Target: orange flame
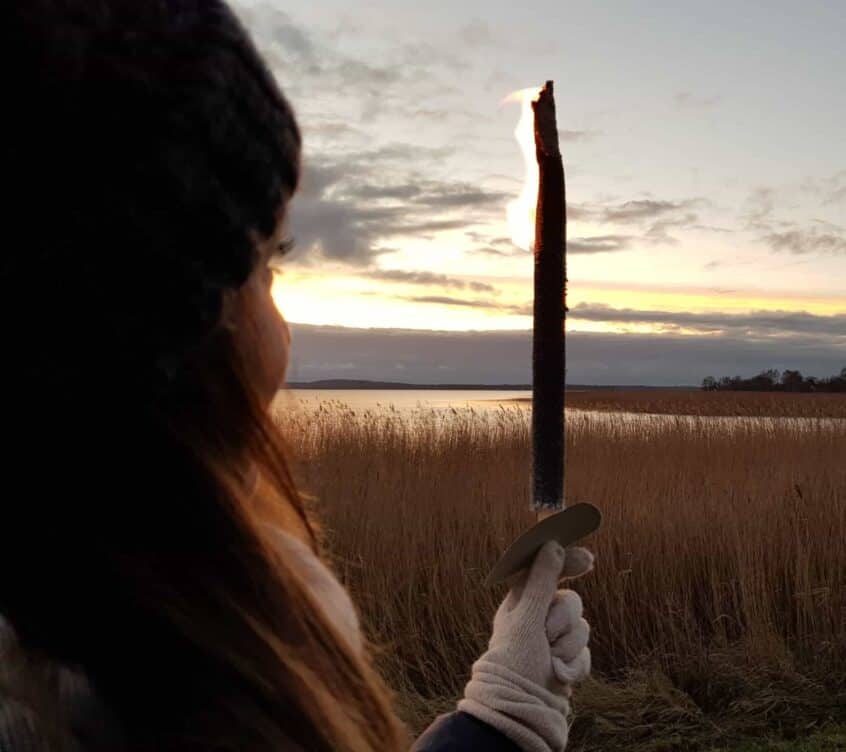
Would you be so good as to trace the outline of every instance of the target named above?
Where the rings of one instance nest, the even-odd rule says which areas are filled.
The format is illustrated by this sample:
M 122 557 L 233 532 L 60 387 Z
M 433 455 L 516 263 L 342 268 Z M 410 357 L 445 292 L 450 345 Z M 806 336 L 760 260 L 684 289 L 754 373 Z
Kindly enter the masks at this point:
M 525 181 L 519 196 L 507 204 L 506 211 L 509 228 L 513 244 L 525 250 L 533 250 L 535 242 L 535 222 L 539 185 L 539 170 L 535 154 L 533 109 L 530 105 L 540 97 L 541 88 L 527 88 L 513 92 L 503 99 L 501 104 L 516 102 L 521 103 L 521 115 L 514 133 L 523 155 L 525 164 Z

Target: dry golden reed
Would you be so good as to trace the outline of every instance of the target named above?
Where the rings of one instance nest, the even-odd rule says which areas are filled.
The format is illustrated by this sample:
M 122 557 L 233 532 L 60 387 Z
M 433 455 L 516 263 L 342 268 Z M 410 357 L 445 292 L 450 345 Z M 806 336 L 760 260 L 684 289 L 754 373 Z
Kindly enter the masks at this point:
M 604 511 L 603 527 L 587 544 L 597 553 L 596 571 L 572 585 L 583 595 L 597 678 L 577 694 L 583 748 L 590 748 L 590 734 L 629 740 L 633 733 L 665 722 L 684 733 L 692 725 L 710 734 L 709 712 L 750 718 L 751 725 L 772 723 L 774 702 L 785 709 L 801 695 L 800 718 L 828 719 L 846 700 L 846 420 L 613 415 L 567 412 L 567 502 L 591 501 Z M 535 521 L 530 508 L 530 414 L 520 408 L 427 410 L 355 410 L 334 401 L 313 409 L 277 407 L 296 451 L 302 486 L 315 495 L 338 571 L 354 595 L 371 638 L 384 647 L 379 659 L 406 715 L 416 727 L 460 696 L 471 664 L 487 645 L 492 615 L 505 590 L 484 588 L 481 581 L 506 545 Z M 633 709 L 653 720 L 630 719 Z
M 590 389 L 567 391 L 567 405 L 578 409 L 680 415 L 729 416 L 846 418 L 846 394 L 831 393 L 738 392 L 734 391 L 718 392 L 679 388 L 681 389 Z

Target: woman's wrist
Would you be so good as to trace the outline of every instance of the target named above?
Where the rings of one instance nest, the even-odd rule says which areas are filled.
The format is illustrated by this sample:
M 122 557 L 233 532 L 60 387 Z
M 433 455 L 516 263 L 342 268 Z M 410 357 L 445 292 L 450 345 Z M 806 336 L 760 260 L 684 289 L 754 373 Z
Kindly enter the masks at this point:
M 489 660 L 486 654 L 474 663 L 471 678 L 465 688 L 464 698 L 458 703 L 458 710 L 469 714 L 488 724 L 510 739 L 522 749 L 531 752 L 560 752 L 566 746 L 568 735 L 569 702 L 570 688 L 562 686 L 562 691 L 553 691 L 527 678 L 495 660 Z

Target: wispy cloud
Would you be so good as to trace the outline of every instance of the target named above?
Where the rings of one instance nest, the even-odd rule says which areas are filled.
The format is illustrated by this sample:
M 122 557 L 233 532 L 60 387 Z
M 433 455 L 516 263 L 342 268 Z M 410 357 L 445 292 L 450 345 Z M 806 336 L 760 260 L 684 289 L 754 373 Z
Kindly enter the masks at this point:
M 673 105 L 679 109 L 706 109 L 711 108 L 720 103 L 721 97 L 714 95 L 703 95 L 688 91 L 681 91 L 674 94 L 672 98 Z
M 659 330 L 700 335 L 722 335 L 745 336 L 749 338 L 778 338 L 802 334 L 828 337 L 832 343 L 839 342 L 846 347 L 846 314 L 820 315 L 804 311 L 762 310 L 740 313 L 671 311 L 612 307 L 606 304 L 584 302 L 571 307 L 567 315 L 570 321 L 586 321 L 617 325 L 649 325 Z M 489 298 L 468 298 L 453 296 L 431 295 L 418 296 L 396 295 L 397 299 L 412 302 L 485 309 L 511 315 L 532 316 L 532 303 L 510 304 Z
M 746 199 L 741 210 L 741 217 L 748 228 L 755 229 L 769 228 L 772 221 L 775 207 L 775 192 L 773 188 L 763 186 L 754 189 Z
M 691 330 L 703 333 L 724 333 L 729 332 L 754 337 L 778 337 L 790 334 L 811 334 L 830 337 L 846 344 L 846 314 L 823 316 L 800 311 L 764 310 L 745 313 L 699 312 L 675 312 L 655 310 L 640 310 L 628 308 L 614 308 L 606 305 L 593 303 L 582 303 L 572 307 L 568 315 L 572 319 L 625 324 L 654 324 L 670 329 Z
M 405 300 L 410 302 L 427 303 L 442 305 L 488 309 L 493 308 L 499 308 L 500 306 L 484 300 L 479 300 L 441 295 L 423 295 L 419 296 L 394 296 L 398 299 Z
M 841 231 L 823 229 L 814 226 L 780 232 L 772 232 L 763 237 L 764 242 L 768 244 L 773 251 L 780 252 L 788 252 L 796 255 L 819 254 L 842 255 L 846 254 L 846 235 Z
M 379 280 L 407 284 L 473 291 L 474 292 L 484 292 L 496 294 L 497 290 L 493 285 L 472 280 L 464 280 L 442 274 L 425 271 L 410 271 L 398 269 L 376 269 L 365 272 L 363 276 Z
M 629 235 L 601 235 L 603 236 L 580 237 L 568 239 L 567 244 L 567 248 L 568 252 L 580 254 L 591 254 L 622 251 L 628 249 L 635 238 Z
M 599 237 L 617 240 L 613 250 L 621 250 L 632 245 L 637 238 L 645 244 L 677 244 L 677 238 L 670 231 L 702 228 L 699 211 L 711 204 L 703 196 L 679 200 L 647 198 L 616 202 L 584 203 L 568 206 L 568 218 L 596 223 L 640 228 L 640 236 L 617 233 Z M 603 245 L 599 240 L 580 246 L 577 242 L 574 247 L 586 252 L 594 252 Z M 612 250 L 610 240 L 606 240 L 607 247 L 602 250 Z
M 457 181 L 441 181 L 421 178 L 414 182 L 385 180 L 397 166 L 435 157 L 433 149 L 398 143 L 366 152 L 328 159 L 311 159 L 304 164 L 302 187 L 290 206 L 290 225 L 299 250 L 291 255 L 292 263 L 317 264 L 320 255 L 358 267 L 371 265 L 377 256 L 393 250 L 389 239 L 402 236 L 424 237 L 447 230 L 462 229 L 501 214 L 507 194 Z
M 596 213 L 601 221 L 611 223 L 625 224 L 641 222 L 641 221 L 663 219 L 669 216 L 675 216 L 682 212 L 686 215 L 690 214 L 689 210 L 706 202 L 701 197 L 680 201 L 645 199 L 630 200 L 619 204 L 596 208 Z
M 822 178 L 814 178 L 806 180 L 803 186 L 806 190 L 819 199 L 823 206 L 831 206 L 846 202 L 846 169 L 842 169 L 832 175 Z

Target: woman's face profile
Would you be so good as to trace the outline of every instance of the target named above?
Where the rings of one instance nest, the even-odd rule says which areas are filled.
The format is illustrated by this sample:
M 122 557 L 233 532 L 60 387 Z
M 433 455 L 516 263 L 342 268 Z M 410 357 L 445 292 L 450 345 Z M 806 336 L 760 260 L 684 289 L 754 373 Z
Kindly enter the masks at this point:
M 249 373 L 265 407 L 269 406 L 277 392 L 284 384 L 291 338 L 290 331 L 272 296 L 274 276 L 271 260 L 283 239 L 284 215 L 278 222 L 273 235 L 265 239 L 258 239 L 256 244 L 259 251 L 259 260 L 248 279 L 229 301 L 232 306 L 227 317 L 235 326 L 234 336 Z

